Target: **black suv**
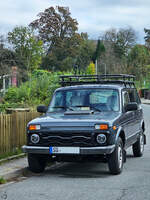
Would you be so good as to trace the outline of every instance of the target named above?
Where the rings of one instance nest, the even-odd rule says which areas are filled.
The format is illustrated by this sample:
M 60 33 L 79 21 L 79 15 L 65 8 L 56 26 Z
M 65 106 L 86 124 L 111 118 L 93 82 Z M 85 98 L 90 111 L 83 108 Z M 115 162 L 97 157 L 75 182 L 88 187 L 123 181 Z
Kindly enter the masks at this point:
M 126 149 L 131 146 L 132 146 L 134 156 L 139 157 L 143 156 L 144 144 L 146 144 L 146 136 L 144 135 L 145 125 L 143 118 L 143 114 L 141 106 L 141 102 L 134 84 L 134 76 L 130 75 L 87 75 L 85 76 L 60 76 L 62 87 L 55 91 L 49 106 L 38 106 L 37 111 L 45 114 L 29 122 L 27 128 L 27 145 L 22 147 L 24 152 L 28 153 L 28 161 L 30 170 L 37 173 L 44 171 L 47 161 L 63 161 L 104 160 L 108 162 L 109 171 L 113 174 L 117 174 L 121 173 L 126 157 Z

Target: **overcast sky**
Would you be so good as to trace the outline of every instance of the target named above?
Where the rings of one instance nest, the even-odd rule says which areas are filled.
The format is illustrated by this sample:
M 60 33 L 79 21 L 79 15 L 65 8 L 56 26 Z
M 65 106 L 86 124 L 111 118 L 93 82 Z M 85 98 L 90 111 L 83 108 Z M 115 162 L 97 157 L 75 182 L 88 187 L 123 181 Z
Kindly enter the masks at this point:
M 61 5 L 62 6 L 66 6 L 70 8 L 71 14 L 73 18 L 76 18 L 79 24 L 79 32 L 87 32 L 90 38 L 97 39 L 100 34 L 104 31 L 111 28 L 125 28 L 129 26 L 133 27 L 137 31 L 139 39 L 139 42 L 143 43 L 144 33 L 144 28 L 150 28 L 150 22 L 149 18 L 150 8 L 150 0 L 0 0 L 0 33 L 5 33 L 12 30 L 16 25 L 27 25 L 35 19 L 37 18 L 37 14 L 42 11 L 51 6 Z

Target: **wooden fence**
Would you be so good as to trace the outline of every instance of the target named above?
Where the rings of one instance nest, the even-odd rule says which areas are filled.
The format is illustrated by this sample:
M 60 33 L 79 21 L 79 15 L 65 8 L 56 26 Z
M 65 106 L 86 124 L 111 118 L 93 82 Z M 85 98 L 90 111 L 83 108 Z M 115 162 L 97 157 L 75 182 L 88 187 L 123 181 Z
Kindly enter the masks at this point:
M 35 112 L 14 112 L 11 114 L 0 114 L 0 155 L 2 155 L 6 153 L 14 152 L 19 148 L 26 143 L 26 127 L 28 122 L 39 115 L 39 113 Z

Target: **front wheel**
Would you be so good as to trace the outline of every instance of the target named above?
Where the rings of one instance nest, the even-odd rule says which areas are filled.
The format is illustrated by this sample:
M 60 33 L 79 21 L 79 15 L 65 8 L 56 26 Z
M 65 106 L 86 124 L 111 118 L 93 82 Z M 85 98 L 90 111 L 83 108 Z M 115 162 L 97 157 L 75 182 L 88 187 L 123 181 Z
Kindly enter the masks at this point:
M 136 143 L 134 143 L 132 147 L 134 156 L 137 157 L 141 157 L 143 155 L 144 149 L 144 135 L 145 134 L 141 133 L 139 138 L 138 139 Z
M 44 156 L 40 156 L 42 155 L 28 153 L 28 162 L 29 168 L 32 172 L 36 173 L 40 173 L 44 171 L 46 166 L 47 158 Z
M 112 174 L 116 175 L 121 173 L 123 168 L 124 159 L 124 155 L 123 144 L 122 139 L 119 137 L 117 142 L 116 145 L 114 152 L 109 155 L 108 160 L 108 166 L 111 174 Z

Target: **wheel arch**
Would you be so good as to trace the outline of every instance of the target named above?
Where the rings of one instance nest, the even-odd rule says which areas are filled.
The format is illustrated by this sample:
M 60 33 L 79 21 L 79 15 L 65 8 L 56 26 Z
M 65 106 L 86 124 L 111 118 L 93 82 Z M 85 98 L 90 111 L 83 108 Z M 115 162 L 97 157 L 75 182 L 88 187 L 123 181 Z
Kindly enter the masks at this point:
M 141 123 L 141 127 L 144 133 L 145 130 L 145 123 L 143 119 Z
M 120 127 L 118 130 L 116 138 L 116 142 L 118 139 L 119 136 L 122 140 L 123 144 L 123 146 L 125 146 L 126 140 L 125 134 L 124 130 Z
M 141 122 L 141 130 L 143 131 L 144 137 L 144 143 L 146 146 L 146 136 L 144 132 L 145 132 L 145 123 L 143 119 Z

